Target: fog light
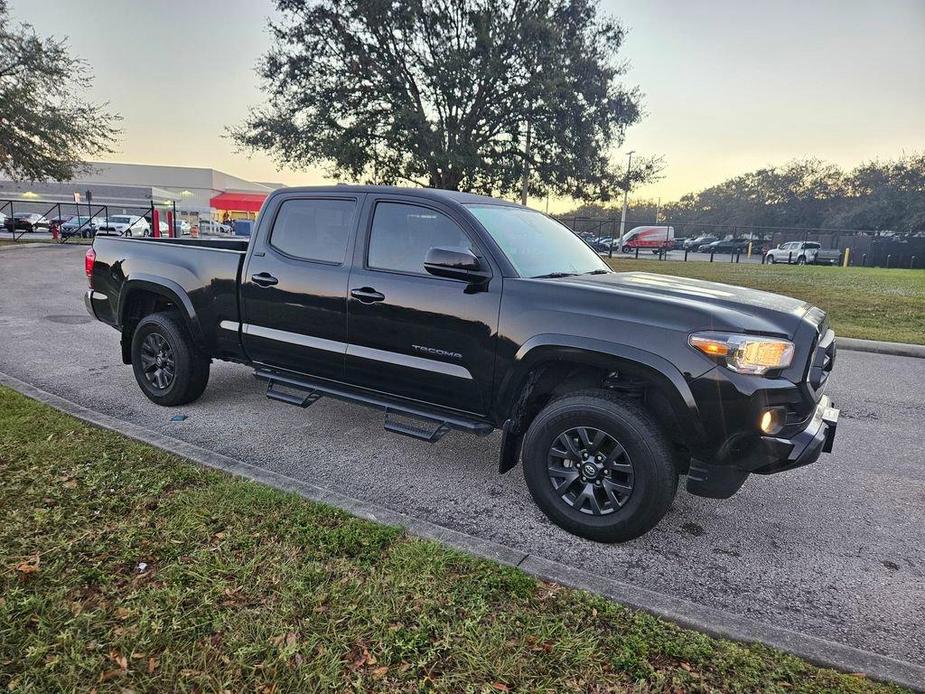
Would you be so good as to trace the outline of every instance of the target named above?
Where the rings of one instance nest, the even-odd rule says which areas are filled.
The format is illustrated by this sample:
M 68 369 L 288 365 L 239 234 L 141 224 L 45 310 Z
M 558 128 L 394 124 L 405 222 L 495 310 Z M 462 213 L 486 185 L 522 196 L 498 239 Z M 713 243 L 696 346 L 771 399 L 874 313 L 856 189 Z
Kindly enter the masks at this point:
M 759 424 L 761 430 L 766 434 L 772 435 L 777 433 L 783 428 L 784 422 L 784 412 L 783 408 L 771 408 L 763 412 Z

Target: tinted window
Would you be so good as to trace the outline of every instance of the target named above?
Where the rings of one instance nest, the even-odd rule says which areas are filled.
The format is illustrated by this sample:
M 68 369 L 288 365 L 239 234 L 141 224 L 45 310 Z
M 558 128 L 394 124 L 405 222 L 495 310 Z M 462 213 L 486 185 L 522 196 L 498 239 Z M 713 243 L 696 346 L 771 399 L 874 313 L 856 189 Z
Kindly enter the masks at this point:
M 470 241 L 460 227 L 445 215 L 427 208 L 399 203 L 379 203 L 376 207 L 370 236 L 367 260 L 369 267 L 415 273 L 425 273 L 424 262 L 427 252 L 434 247 L 457 247 L 470 248 Z
M 284 253 L 299 258 L 329 262 L 342 263 L 345 257 L 347 241 L 355 208 L 355 202 L 351 200 L 318 200 L 294 199 L 283 202 L 277 215 L 270 238 L 271 245 Z
M 534 278 L 554 274 L 581 274 L 591 272 L 609 272 L 608 266 L 603 262 L 596 252 L 583 243 L 570 229 L 549 217 L 528 208 L 508 205 L 480 205 L 468 205 L 469 210 L 488 231 L 521 276 Z

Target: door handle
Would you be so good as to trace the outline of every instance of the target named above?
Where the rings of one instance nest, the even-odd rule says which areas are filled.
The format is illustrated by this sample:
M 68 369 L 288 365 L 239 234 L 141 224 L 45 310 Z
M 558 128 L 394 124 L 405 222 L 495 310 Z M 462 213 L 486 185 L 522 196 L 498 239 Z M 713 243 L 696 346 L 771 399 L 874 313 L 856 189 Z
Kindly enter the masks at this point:
M 362 287 L 364 288 L 352 289 L 350 292 L 351 296 L 359 300 L 361 302 L 367 304 L 385 300 L 385 296 L 381 293 L 370 287 Z
M 267 287 L 278 284 L 278 279 L 266 272 L 261 272 L 261 273 L 252 275 L 251 280 L 256 284 L 263 287 Z

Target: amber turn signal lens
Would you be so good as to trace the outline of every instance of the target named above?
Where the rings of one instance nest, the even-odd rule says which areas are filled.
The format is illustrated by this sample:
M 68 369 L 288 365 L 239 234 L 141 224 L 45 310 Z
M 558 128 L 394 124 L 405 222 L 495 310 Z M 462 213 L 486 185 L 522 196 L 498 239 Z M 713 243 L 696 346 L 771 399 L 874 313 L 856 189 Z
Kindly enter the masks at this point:
M 727 342 L 723 340 L 714 339 L 701 336 L 695 335 L 690 337 L 690 344 L 709 356 L 718 357 L 724 357 L 728 355 L 729 349 Z

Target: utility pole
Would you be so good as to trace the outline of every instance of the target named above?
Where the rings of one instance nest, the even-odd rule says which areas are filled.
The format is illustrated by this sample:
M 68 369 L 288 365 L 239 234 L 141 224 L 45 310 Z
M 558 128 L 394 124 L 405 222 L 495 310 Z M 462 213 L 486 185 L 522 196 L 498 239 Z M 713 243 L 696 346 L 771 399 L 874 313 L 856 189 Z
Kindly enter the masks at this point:
M 626 178 L 624 189 L 623 206 L 622 208 L 621 221 L 618 250 L 622 253 L 625 229 L 628 197 L 629 180 L 631 169 L 631 163 L 634 152 L 633 149 L 627 153 L 628 159 Z M 611 256 L 612 254 L 612 245 L 611 247 Z
M 527 206 L 528 196 L 529 162 L 531 143 L 531 127 L 529 119 L 526 125 L 526 137 L 523 164 L 523 174 L 521 198 L 521 203 L 523 206 Z

